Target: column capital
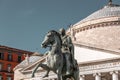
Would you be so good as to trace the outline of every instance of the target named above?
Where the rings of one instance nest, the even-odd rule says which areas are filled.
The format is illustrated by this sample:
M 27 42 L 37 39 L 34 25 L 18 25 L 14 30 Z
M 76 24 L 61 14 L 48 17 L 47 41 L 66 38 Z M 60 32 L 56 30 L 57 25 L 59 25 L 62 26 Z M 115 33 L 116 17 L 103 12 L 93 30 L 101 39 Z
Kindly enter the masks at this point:
M 110 74 L 118 74 L 120 72 L 116 71 L 111 71 Z
M 101 73 L 96 73 L 92 75 L 95 77 L 95 80 L 101 80 Z
M 81 75 L 79 76 L 84 78 L 85 76 L 86 75 Z
M 101 76 L 101 73 L 94 73 L 93 76 Z
M 85 80 L 85 75 L 80 75 L 80 80 Z

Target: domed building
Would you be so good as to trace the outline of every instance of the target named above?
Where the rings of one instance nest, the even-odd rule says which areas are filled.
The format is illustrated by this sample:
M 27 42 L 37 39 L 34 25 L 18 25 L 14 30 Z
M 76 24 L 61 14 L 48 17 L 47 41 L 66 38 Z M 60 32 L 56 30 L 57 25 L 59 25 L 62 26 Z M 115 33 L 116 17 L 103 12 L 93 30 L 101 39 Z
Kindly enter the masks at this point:
M 101 9 L 96 11 L 84 19 L 73 25 L 67 30 L 67 34 L 71 36 L 73 42 L 75 47 L 75 57 L 77 60 L 79 65 L 80 73 L 80 80 L 119 80 L 120 78 L 120 5 L 113 4 L 112 1 L 113 0 L 110 0 L 108 4 Z M 46 55 L 36 61 L 31 65 L 28 65 L 27 67 L 20 70 L 21 74 L 22 74 L 26 75 L 22 78 L 20 79 L 27 80 L 33 80 L 31 79 L 37 80 L 56 80 L 56 76 L 55 74 L 51 72 L 48 78 L 43 79 L 42 76 L 45 72 L 45 71 L 40 72 L 41 69 L 38 70 L 35 78 L 30 79 L 30 75 L 32 70 L 34 69 L 35 65 L 36 64 L 40 62 L 44 62 L 45 57 Z M 16 67 L 16 72 L 19 68 Z
M 94 49 L 100 51 L 111 53 L 113 54 L 113 53 L 117 55 L 118 54 L 119 56 L 120 52 L 120 6 L 118 5 L 113 4 L 110 2 L 109 4 L 105 6 L 101 9 L 88 16 L 88 17 L 75 24 L 69 29 L 68 34 L 72 34 L 71 35 L 73 39 L 74 44 L 77 46 L 88 47 L 86 48 Z M 114 57 L 114 55 L 107 55 L 109 56 L 104 56 L 103 55 L 102 59 L 105 58 Z M 78 52 L 81 51 L 77 48 L 75 53 L 78 54 L 82 54 L 80 53 Z M 99 59 L 100 57 L 100 55 L 102 56 L 100 53 L 98 57 Z M 95 59 L 93 58 L 92 58 L 90 59 Z M 78 50 L 79 50 L 80 51 L 76 51 Z M 84 55 L 80 55 L 82 56 Z M 80 61 L 82 61 L 81 59 Z

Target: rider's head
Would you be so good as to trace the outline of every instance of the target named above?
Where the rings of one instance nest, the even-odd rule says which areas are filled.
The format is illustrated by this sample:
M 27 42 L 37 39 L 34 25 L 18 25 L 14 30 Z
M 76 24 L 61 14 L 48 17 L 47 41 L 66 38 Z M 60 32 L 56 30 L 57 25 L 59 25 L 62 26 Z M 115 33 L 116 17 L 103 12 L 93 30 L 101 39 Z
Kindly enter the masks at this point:
M 59 32 L 63 37 L 65 34 L 65 29 L 63 28 L 62 27 L 59 31 Z

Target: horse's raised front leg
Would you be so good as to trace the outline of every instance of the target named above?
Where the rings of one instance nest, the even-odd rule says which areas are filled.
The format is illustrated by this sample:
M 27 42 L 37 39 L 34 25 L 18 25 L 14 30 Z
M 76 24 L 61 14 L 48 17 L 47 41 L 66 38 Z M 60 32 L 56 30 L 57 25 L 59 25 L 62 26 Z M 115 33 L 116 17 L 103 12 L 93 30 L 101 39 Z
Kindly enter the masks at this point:
M 45 64 L 38 64 L 32 72 L 32 77 L 34 77 L 34 75 L 38 68 L 41 67 L 46 70 L 47 70 L 46 74 L 42 77 L 45 78 L 43 77 L 48 77 L 49 71 L 50 73 L 50 68 Z
M 34 75 L 39 66 L 39 63 L 32 72 L 31 78 L 32 77 L 36 76 Z

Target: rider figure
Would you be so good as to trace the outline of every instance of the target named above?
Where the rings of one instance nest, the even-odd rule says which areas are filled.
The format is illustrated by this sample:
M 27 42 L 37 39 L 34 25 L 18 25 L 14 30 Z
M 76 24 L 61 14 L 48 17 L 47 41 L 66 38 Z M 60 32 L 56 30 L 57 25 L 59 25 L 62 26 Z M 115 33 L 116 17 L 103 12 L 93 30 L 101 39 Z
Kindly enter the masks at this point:
M 70 74 L 71 70 L 70 72 L 71 68 L 71 65 L 74 69 L 75 68 L 75 64 L 74 53 L 74 47 L 72 42 L 71 37 L 70 38 L 67 34 L 66 36 L 66 32 L 64 28 L 62 28 L 59 30 L 60 36 L 61 34 L 62 44 L 62 52 L 67 51 L 69 51 L 70 55 L 69 54 L 64 57 L 66 57 L 67 65 L 66 66 L 67 70 L 67 74 Z

